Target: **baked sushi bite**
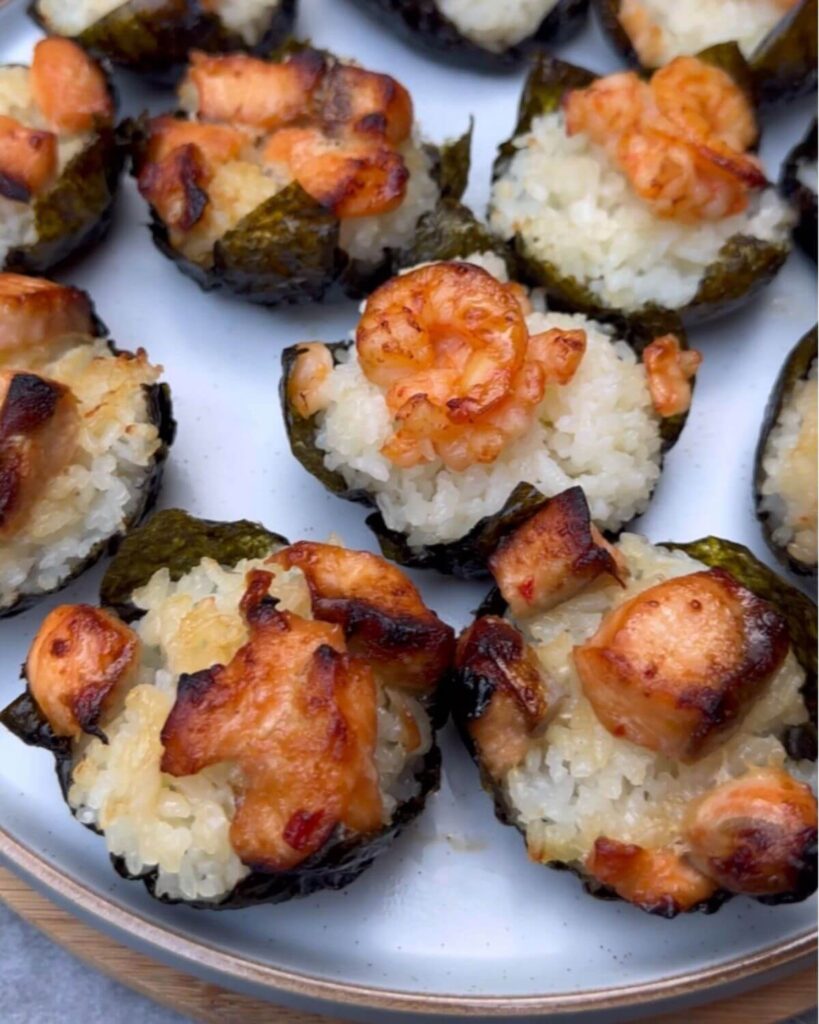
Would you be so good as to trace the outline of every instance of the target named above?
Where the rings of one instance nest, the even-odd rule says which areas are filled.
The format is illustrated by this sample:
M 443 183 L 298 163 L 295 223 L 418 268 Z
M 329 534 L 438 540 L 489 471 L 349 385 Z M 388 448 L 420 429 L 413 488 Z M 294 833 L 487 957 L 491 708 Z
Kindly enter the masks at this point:
M 418 221 L 446 195 L 458 196 L 465 188 L 469 162 L 469 135 L 442 151 L 422 143 L 415 126 L 411 96 L 398 81 L 310 49 L 299 49 L 280 60 L 266 61 L 242 55 L 210 56 L 196 52 L 178 91 L 182 112 L 146 120 L 134 126 L 134 163 L 140 192 L 151 206 L 154 238 L 159 248 L 205 288 L 225 288 L 253 301 L 270 304 L 316 300 L 339 281 L 351 293 L 388 274 L 392 251 L 411 241 Z
M 702 57 L 677 58 L 646 81 L 629 71 L 603 77 L 543 56 L 533 68 L 524 91 L 515 137 L 500 150 L 492 193 L 491 224 L 500 235 L 513 243 L 530 281 L 542 286 L 556 299 L 594 314 L 611 309 L 642 315 L 657 308 L 672 309 L 692 321 L 725 312 L 743 302 L 776 274 L 787 256 L 793 213 L 768 181 L 753 148 L 757 139 L 756 117 L 746 92 L 730 73 L 711 61 L 719 60 L 739 75 L 734 47 L 722 47 Z
M 133 72 L 161 80 L 171 79 L 182 70 L 192 49 L 214 52 L 244 51 L 266 52 L 284 42 L 292 30 L 295 19 L 297 0 L 124 0 L 34 0 L 29 13 L 48 34 L 68 37 L 89 51 Z
M 523 2 L 499 2 L 492 0 L 357 0 L 359 7 L 376 15 L 383 24 L 405 35 L 410 43 L 423 45 L 451 63 L 461 63 L 487 69 L 514 67 L 535 47 L 563 42 L 580 29 L 586 21 L 588 0 L 527 0 Z
M 577 482 L 586 487 L 599 528 L 615 532 L 645 508 L 660 474 L 663 451 L 679 437 L 689 408 L 700 354 L 687 349 L 681 328 L 657 335 L 643 324 L 624 324 L 618 329 L 583 316 L 546 311 L 542 295 L 509 280 L 504 262 L 492 252 L 481 252 L 464 260 L 425 264 L 388 281 L 367 300 L 353 342 L 330 345 L 314 343 L 293 346 L 283 354 L 282 400 L 293 454 L 332 492 L 377 507 L 369 521 L 386 555 L 402 564 L 435 569 L 467 578 L 485 576 L 487 559 L 500 535 L 552 495 Z
M 670 4 L 661 0 L 595 0 L 602 25 L 617 48 L 629 62 L 652 71 L 680 56 L 691 56 L 716 45 L 735 43 L 747 63 L 760 101 L 767 103 L 809 94 L 816 84 L 817 66 L 817 0 L 686 0 L 682 3 Z
M 61 38 L 39 41 L 34 48 L 31 66 L 9 65 L 0 67 L 0 269 L 42 273 L 97 241 L 109 226 L 121 163 L 114 133 L 114 101 L 104 69 L 74 44 Z
M 784 563 L 797 573 L 815 575 L 817 571 L 817 330 L 814 326 L 791 352 L 775 385 L 764 420 L 756 456 L 755 491 L 756 508 L 770 547 Z
M 817 804 L 810 785 L 815 776 L 816 609 L 812 602 L 761 564 L 746 548 L 713 537 L 687 544 L 654 544 L 639 535 L 625 534 L 612 546 L 594 532 L 582 490 L 574 488 L 558 496 L 500 545 L 490 564 L 498 585 L 479 618 L 460 636 L 456 655 L 455 716 L 502 820 L 520 829 L 532 860 L 576 872 L 593 895 L 619 898 L 664 918 L 692 910 L 714 911 L 730 895 L 741 894 L 772 904 L 804 900 L 816 887 Z
M 0 617 L 22 611 L 42 595 L 58 589 L 82 572 L 146 513 L 156 497 L 174 430 L 168 386 L 160 381 L 162 367 L 151 364 L 143 348 L 134 353 L 118 350 L 107 337 L 85 292 L 45 280 L 4 273 L 0 275 Z
M 385 850 L 402 826 L 417 816 L 439 780 L 439 752 L 433 736 L 443 711 L 437 687 L 450 668 L 455 636 L 425 605 L 408 578 L 380 557 L 330 544 L 287 541 L 251 522 L 213 523 L 173 510 L 161 512 L 125 541 L 101 584 L 102 608 L 69 604 L 51 611 L 34 639 L 26 664 L 27 690 L 0 717 L 23 741 L 53 750 L 67 803 L 80 822 L 101 832 L 119 873 L 142 880 L 157 899 L 219 909 L 280 901 L 349 884 Z
M 784 165 L 780 185 L 782 193 L 792 206 L 797 218 L 793 233 L 794 238 L 806 254 L 817 260 L 817 123 L 815 118 L 805 137 L 792 151 Z

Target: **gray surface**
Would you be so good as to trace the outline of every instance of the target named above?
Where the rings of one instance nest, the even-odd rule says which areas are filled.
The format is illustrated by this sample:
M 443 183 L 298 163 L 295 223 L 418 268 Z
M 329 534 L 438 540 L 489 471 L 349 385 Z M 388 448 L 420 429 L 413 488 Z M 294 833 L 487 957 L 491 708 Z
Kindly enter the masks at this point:
M 80 1020 L 85 1024 L 186 1024 L 187 1018 L 167 1010 L 136 994 L 89 968 L 60 948 L 0 903 L 0 993 L 2 997 L 2 1024 L 63 1024 Z

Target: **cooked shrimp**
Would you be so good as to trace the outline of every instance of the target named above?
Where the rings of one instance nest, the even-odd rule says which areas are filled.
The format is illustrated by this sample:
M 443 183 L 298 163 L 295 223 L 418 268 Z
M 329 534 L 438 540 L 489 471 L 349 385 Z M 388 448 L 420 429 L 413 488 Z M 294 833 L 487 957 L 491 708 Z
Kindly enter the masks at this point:
M 402 85 L 390 76 L 373 72 L 351 65 L 337 64 L 326 75 L 325 88 L 321 111 L 321 120 L 329 126 L 341 126 L 351 132 L 383 138 L 392 145 L 399 145 L 410 136 L 413 120 L 413 107 L 410 95 Z
M 58 382 L 46 379 L 29 372 L 9 370 L 0 372 L 0 540 L 12 536 L 24 526 L 32 506 L 46 488 L 51 479 L 64 469 L 74 455 L 80 426 L 80 420 L 75 400 L 70 390 Z
M 36 193 L 48 187 L 54 179 L 58 165 L 57 137 L 53 132 L 33 130 L 12 118 L 0 115 L 0 195 L 17 201 L 26 202 Z
M 598 145 L 608 148 L 612 139 L 617 139 L 624 134 L 638 129 L 651 102 L 650 87 L 633 72 L 622 72 L 597 79 L 586 88 L 572 90 L 564 96 L 563 105 L 567 132 L 570 136 L 582 132 Z
M 56 736 L 77 738 L 84 732 L 98 734 L 102 716 L 134 677 L 139 660 L 140 642 L 136 633 L 118 619 L 99 608 L 86 605 L 63 605 L 54 609 L 42 623 L 30 650 L 26 664 L 26 676 L 33 696 Z
M 649 389 L 655 411 L 663 418 L 677 415 L 689 411 L 692 397 L 692 381 L 702 363 L 702 355 L 694 350 L 682 350 L 678 338 L 671 333 L 654 339 L 644 350 L 642 358 L 646 371 Z
M 333 359 L 329 348 L 321 343 L 308 343 L 298 346 L 298 353 L 288 378 L 287 386 L 288 398 L 298 414 L 304 418 L 309 418 L 326 405 L 322 390 L 333 369 Z
M 340 218 L 366 217 L 390 212 L 399 206 L 404 199 L 409 173 L 401 155 L 378 140 L 360 139 L 350 136 L 330 138 L 318 127 L 293 127 L 280 130 L 270 137 L 263 151 L 263 159 L 266 163 L 286 165 L 303 189 L 318 202 L 325 206 Z
M 212 56 L 197 52 L 191 53 L 191 62 L 181 89 L 192 87 L 198 100 L 197 112 L 203 119 L 246 125 L 261 129 L 272 130 L 313 114 L 313 95 L 324 74 L 324 60 L 313 51 L 306 51 L 280 63 L 272 63 L 242 54 Z
M 70 333 L 93 333 L 93 312 L 87 295 L 79 290 L 43 279 L 8 273 L 0 273 L 0 364 L 13 358 L 16 350 L 26 349 L 26 365 L 31 365 L 36 350 Z
M 105 77 L 99 66 L 77 45 L 66 38 L 50 37 L 37 43 L 34 49 L 30 78 L 34 100 L 48 121 L 59 131 L 71 133 L 89 132 L 99 122 L 109 123 L 113 117 L 114 107 Z
M 652 17 L 640 0 L 622 0 L 617 15 L 618 20 L 628 37 L 642 64 L 648 66 L 657 66 L 662 62 L 666 47 L 665 33 L 662 28 Z

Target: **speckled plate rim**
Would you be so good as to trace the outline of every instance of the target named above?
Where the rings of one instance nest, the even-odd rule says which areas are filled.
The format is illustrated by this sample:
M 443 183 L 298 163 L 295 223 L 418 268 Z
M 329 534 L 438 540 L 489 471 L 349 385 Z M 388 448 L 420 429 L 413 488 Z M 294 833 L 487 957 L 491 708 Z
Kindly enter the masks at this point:
M 287 993 L 295 998 L 366 1010 L 378 1010 L 437 1018 L 499 1018 L 565 1016 L 659 1005 L 686 997 L 690 1001 L 706 1001 L 709 993 L 756 980 L 761 985 L 766 977 L 806 962 L 817 953 L 817 929 L 742 957 L 699 970 L 641 984 L 584 991 L 580 993 L 557 993 L 534 996 L 480 996 L 423 994 L 326 980 L 307 974 L 280 969 L 255 959 L 240 957 L 203 942 L 193 940 L 167 926 L 159 926 L 69 877 L 40 855 L 14 838 L 0 825 L 0 858 L 65 903 L 77 908 L 117 934 L 127 944 L 140 944 L 187 966 L 190 971 L 216 974 L 228 987 L 262 989 L 270 995 Z

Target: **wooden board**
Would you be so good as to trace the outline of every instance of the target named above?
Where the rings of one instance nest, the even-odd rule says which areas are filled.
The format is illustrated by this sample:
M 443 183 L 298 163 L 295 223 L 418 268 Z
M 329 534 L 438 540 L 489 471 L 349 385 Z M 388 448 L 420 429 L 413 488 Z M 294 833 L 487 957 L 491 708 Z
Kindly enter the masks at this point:
M 273 1007 L 268 1003 L 233 993 L 162 965 L 117 943 L 62 910 L 7 871 L 0 867 L 0 899 L 25 919 L 90 966 L 147 997 L 203 1024 L 269 1024 L 273 1019 L 278 1024 L 343 1024 L 328 1017 Z M 741 996 L 698 1009 L 651 1018 L 653 1024 L 690 1024 L 695 1019 L 698 1024 L 774 1024 L 815 1007 L 817 999 L 817 973 L 815 968 Z

